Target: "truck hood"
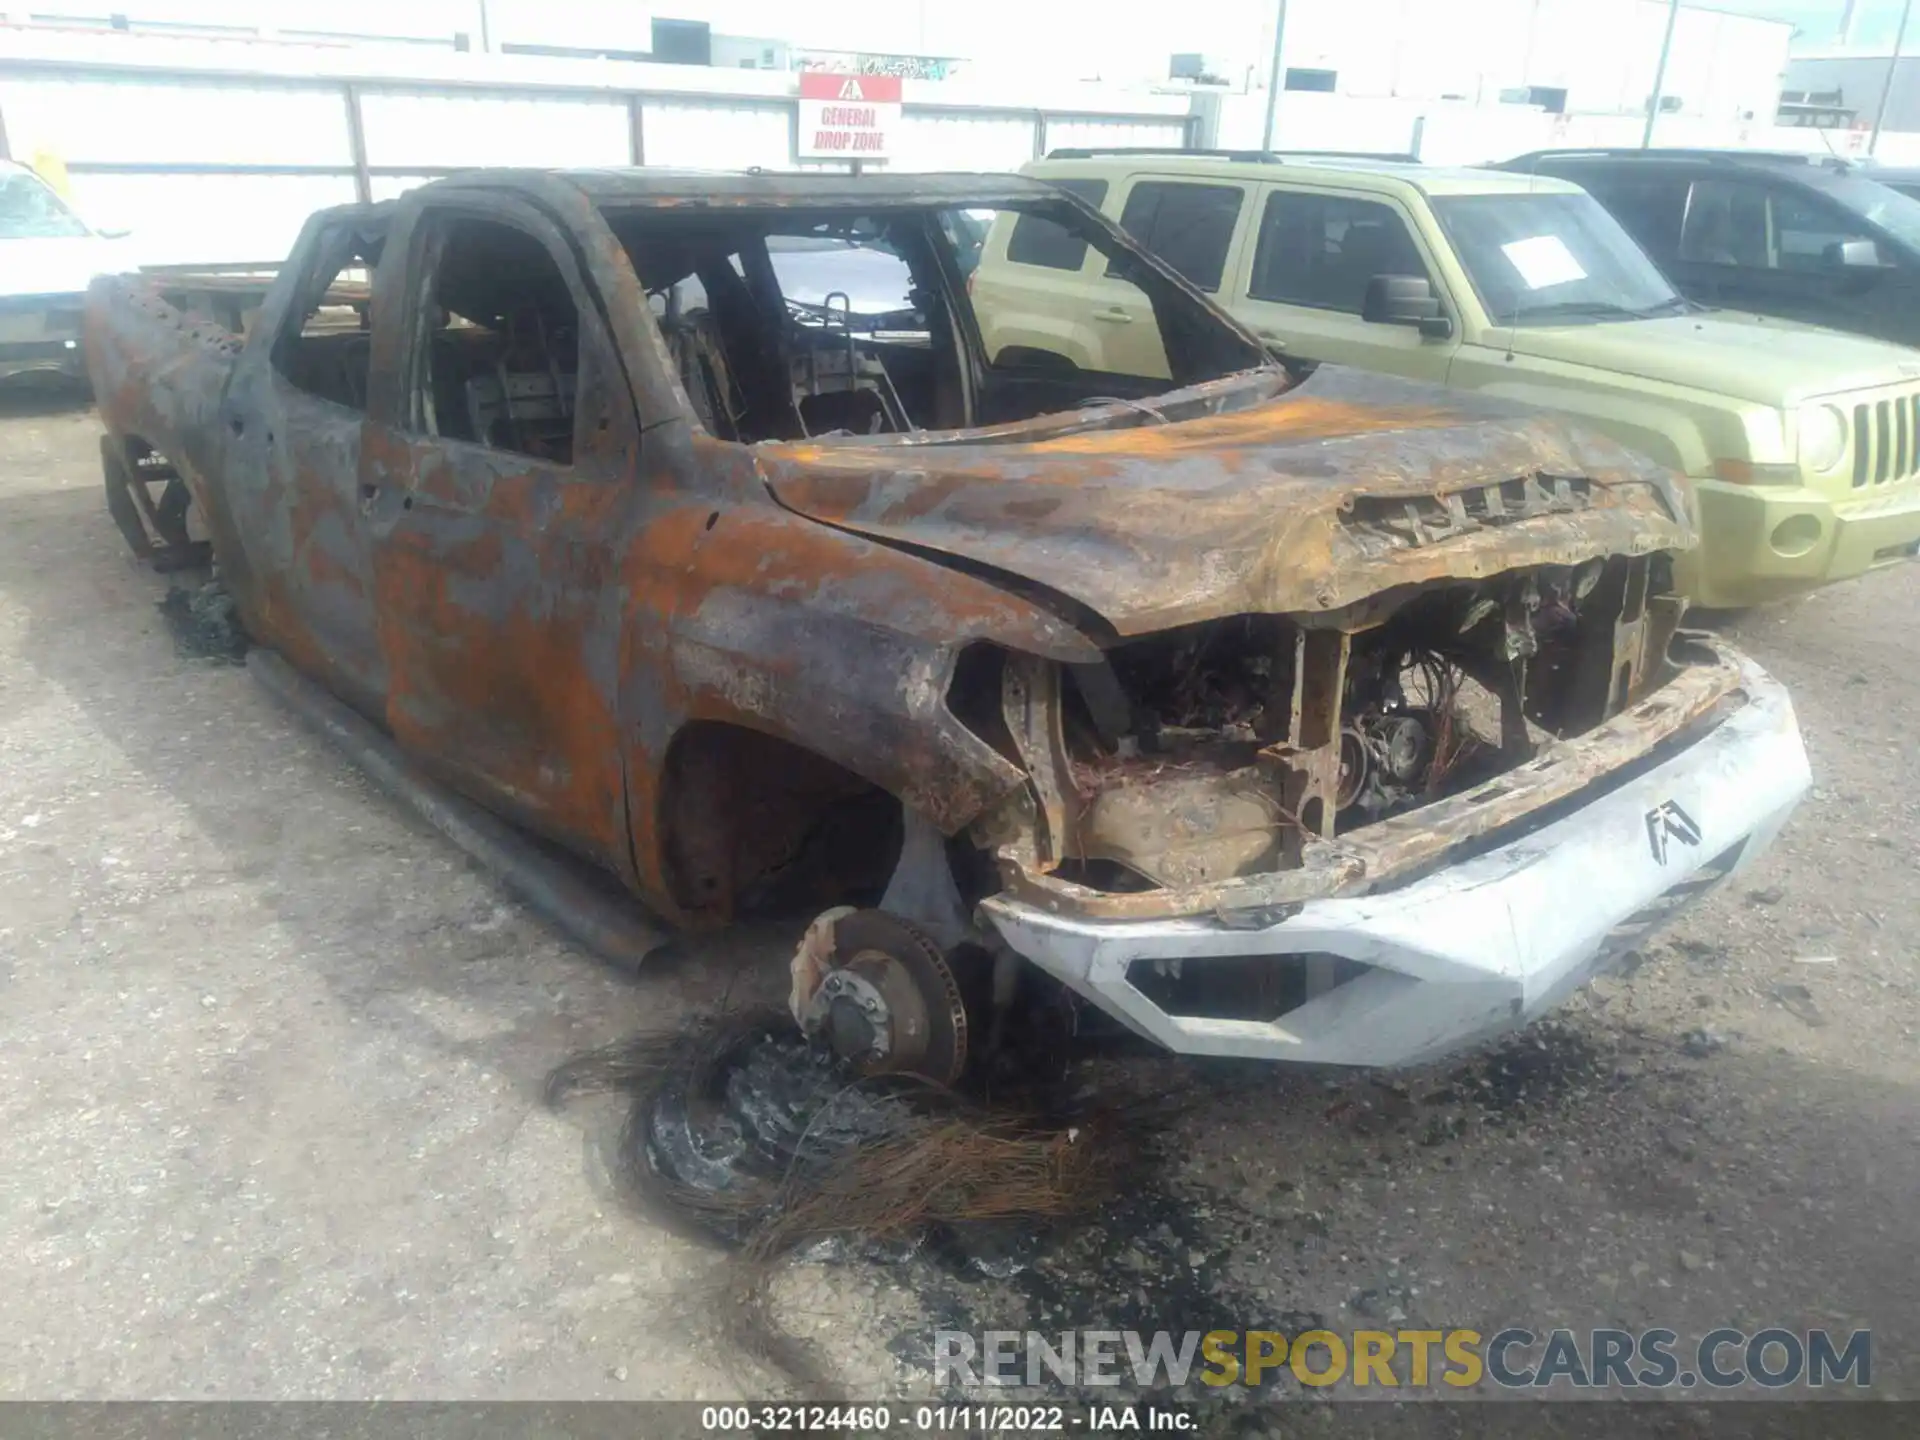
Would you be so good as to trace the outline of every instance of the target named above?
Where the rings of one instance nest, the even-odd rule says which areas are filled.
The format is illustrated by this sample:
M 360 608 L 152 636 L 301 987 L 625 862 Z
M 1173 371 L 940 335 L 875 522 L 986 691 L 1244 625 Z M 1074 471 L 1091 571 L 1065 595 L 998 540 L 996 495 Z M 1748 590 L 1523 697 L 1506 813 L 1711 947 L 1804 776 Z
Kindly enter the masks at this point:
M 1028 595 L 1052 592 L 1126 636 L 1233 614 L 1327 612 L 1401 585 L 1486 576 L 1521 567 L 1688 547 L 1693 539 L 1684 499 L 1671 472 L 1548 412 L 1328 366 L 1275 400 L 1163 425 L 1133 409 L 1115 409 L 1109 427 L 1026 443 L 1008 431 L 757 446 L 755 461 L 773 496 L 792 512 L 985 575 Z
M 1814 398 L 1912 382 L 1920 377 L 1920 354 L 1888 343 L 1761 316 L 1719 311 L 1617 322 L 1549 327 L 1518 327 L 1488 338 L 1489 345 L 1504 346 L 1509 333 L 1516 353 L 1621 373 L 1777 408 L 1789 408 Z

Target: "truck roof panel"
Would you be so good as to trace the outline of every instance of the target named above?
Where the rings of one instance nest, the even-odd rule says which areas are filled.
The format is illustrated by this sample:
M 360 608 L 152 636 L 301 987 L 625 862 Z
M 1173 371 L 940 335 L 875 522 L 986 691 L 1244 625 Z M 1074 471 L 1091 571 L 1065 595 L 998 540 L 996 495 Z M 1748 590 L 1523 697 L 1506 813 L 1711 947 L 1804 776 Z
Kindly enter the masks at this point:
M 645 168 L 610 168 L 556 171 L 499 169 L 468 172 L 431 183 L 435 186 L 459 187 L 536 185 L 557 178 L 577 187 L 601 205 L 745 204 L 794 206 L 983 205 L 1056 196 L 1053 186 L 1025 177 L 1003 174 L 849 174 L 842 172 L 722 172 Z

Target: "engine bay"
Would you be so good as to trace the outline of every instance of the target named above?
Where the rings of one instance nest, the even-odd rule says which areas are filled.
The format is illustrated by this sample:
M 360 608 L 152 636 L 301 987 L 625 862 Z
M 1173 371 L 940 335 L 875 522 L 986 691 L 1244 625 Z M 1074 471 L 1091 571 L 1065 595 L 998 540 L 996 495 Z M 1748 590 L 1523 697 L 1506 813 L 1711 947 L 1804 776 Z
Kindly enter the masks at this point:
M 1050 683 L 1041 668 L 1010 659 L 1001 686 L 1007 731 L 1035 782 L 1032 864 L 1080 884 L 1113 892 L 1201 885 L 1299 866 L 1303 849 L 1473 789 L 1533 757 L 1543 745 L 1582 734 L 1655 688 L 1673 671 L 1664 656 L 1683 612 L 1652 571 L 1664 558 L 1616 558 L 1575 567 L 1540 567 L 1481 582 L 1460 582 L 1310 625 L 1285 616 L 1242 616 L 1178 629 L 1117 645 L 1097 664 L 1058 667 L 1055 735 L 1033 701 Z

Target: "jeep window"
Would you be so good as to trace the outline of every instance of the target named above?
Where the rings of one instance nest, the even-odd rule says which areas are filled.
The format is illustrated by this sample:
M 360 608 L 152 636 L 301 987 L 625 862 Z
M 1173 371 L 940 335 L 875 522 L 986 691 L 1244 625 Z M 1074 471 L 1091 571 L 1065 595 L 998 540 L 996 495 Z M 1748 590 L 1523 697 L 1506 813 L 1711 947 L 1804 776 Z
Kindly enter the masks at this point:
M 89 231 L 52 189 L 35 175 L 22 170 L 10 170 L 0 175 L 0 239 L 62 238 L 85 236 Z
M 1219 288 L 1229 248 L 1245 194 L 1240 187 L 1179 182 L 1138 181 L 1129 194 L 1120 219 L 1121 227 L 1201 290 L 1212 292 Z
M 1596 197 L 1652 256 L 1672 258 L 1679 252 L 1682 221 L 1687 209 L 1689 186 L 1684 175 L 1669 173 L 1640 173 L 1635 166 L 1626 166 L 1618 172 L 1587 174 L 1580 170 L 1570 176 Z
M 1874 243 L 1874 236 L 1848 212 L 1814 194 L 1788 189 L 1776 189 L 1770 194 L 1776 269 L 1800 271 L 1822 271 L 1837 265 L 1840 245 L 1858 241 Z
M 1428 276 L 1427 268 L 1402 218 L 1392 207 L 1379 202 L 1318 193 L 1279 191 L 1269 197 L 1262 218 L 1250 287 L 1253 298 L 1360 315 L 1369 281 L 1379 274 Z
M 1682 258 L 1701 263 L 1756 269 L 1802 271 L 1826 269 L 1835 263 L 1835 247 L 1854 240 L 1879 243 L 1874 224 L 1902 239 L 1898 224 L 1913 221 L 1920 232 L 1920 205 L 1872 183 L 1857 183 L 1849 188 L 1873 207 L 1871 217 L 1822 191 L 1746 178 L 1701 180 L 1693 186 L 1682 244 Z
M 1684 310 L 1686 304 L 1643 251 L 1612 216 L 1587 193 L 1503 193 L 1435 198 L 1433 205 L 1491 321 L 1497 324 L 1540 325 L 1644 318 Z
M 1885 232 L 1911 253 L 1920 253 L 1920 200 L 1872 180 L 1867 174 L 1823 175 L 1819 192 L 1822 197 L 1841 207 L 1869 229 L 1876 228 Z
M 607 218 L 649 295 L 667 355 L 702 427 L 721 438 L 746 442 L 952 429 L 1070 411 L 1091 399 L 1142 397 L 1259 367 L 1266 358 L 1253 342 L 1134 253 L 1105 224 L 1057 199 L 1020 204 L 1011 224 L 1035 216 L 1125 271 L 1097 297 L 1073 298 L 1011 277 L 1016 265 L 975 264 L 974 241 L 1001 218 L 996 209 L 905 204 L 875 211 L 795 206 L 742 206 L 721 212 L 641 207 L 608 210 Z M 1110 366 L 1088 369 L 1062 347 L 1062 314 L 1114 340 Z M 1128 323 L 1095 326 L 1093 311 L 1125 305 Z
M 1084 263 L 1088 247 L 1086 239 L 1042 214 L 1029 213 L 1018 216 L 1008 241 L 1007 258 L 1010 262 L 1078 272 Z M 1068 177 L 1050 181 L 1097 209 L 1103 204 L 1108 188 L 1106 180 Z
M 1691 189 L 1681 238 L 1680 259 L 1694 263 L 1758 269 L 1770 268 L 1768 201 L 1765 183 L 1748 179 L 1713 179 L 1696 182 Z

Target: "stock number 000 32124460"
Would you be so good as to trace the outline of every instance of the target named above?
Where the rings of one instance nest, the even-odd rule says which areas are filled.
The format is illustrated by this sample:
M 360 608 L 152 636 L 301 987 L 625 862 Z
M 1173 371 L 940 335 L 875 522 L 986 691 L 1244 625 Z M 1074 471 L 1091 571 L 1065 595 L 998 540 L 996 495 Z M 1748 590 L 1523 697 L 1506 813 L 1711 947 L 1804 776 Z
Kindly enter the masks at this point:
M 966 1435 L 980 1429 L 1028 1434 L 1063 1433 L 1075 1428 L 1065 1408 L 1057 1405 L 1004 1406 L 922 1405 L 917 1406 L 776 1404 L 704 1407 L 701 1417 L 703 1431 L 740 1434 L 779 1432 L 864 1434 L 894 1431 L 904 1433 Z

